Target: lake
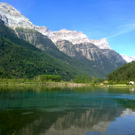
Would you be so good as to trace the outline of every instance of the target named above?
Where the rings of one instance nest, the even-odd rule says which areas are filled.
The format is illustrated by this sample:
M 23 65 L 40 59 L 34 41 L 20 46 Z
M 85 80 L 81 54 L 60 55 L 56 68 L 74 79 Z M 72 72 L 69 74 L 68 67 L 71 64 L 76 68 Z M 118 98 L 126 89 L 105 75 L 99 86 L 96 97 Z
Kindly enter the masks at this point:
M 28 87 L 27 88 L 23 87 L 9 88 L 11 87 L 2 87 L 0 90 L 0 135 L 135 135 L 135 95 L 134 88 L 96 88 L 92 87 L 86 88 L 87 87 L 77 88 L 52 88 L 36 87 L 32 88 Z

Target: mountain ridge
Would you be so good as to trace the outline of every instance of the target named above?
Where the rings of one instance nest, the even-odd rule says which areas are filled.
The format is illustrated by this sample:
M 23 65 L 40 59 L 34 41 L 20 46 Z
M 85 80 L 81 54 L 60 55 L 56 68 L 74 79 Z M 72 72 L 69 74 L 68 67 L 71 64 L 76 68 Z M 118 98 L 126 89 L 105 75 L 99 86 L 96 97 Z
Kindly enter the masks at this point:
M 96 45 L 101 49 L 111 49 L 111 48 L 108 43 L 106 39 L 105 41 L 105 38 L 98 40 L 92 40 L 88 39 L 88 37 L 84 34 L 82 32 L 72 31 L 64 29 L 63 29 L 59 31 L 50 31 L 47 27 L 43 26 L 37 26 L 32 23 L 29 19 L 24 16 L 16 9 L 12 6 L 7 3 L 4 3 L 0 2 L 0 19 L 2 19 L 5 23 L 8 26 L 14 29 L 17 27 L 21 27 L 25 28 L 34 29 L 47 36 L 55 43 L 60 40 L 68 40 L 74 44 L 85 43 L 83 42 L 93 43 L 93 42 L 97 44 L 94 45 Z M 105 44 L 105 47 L 98 44 L 103 40 Z M 96 43 L 97 41 L 98 43 Z

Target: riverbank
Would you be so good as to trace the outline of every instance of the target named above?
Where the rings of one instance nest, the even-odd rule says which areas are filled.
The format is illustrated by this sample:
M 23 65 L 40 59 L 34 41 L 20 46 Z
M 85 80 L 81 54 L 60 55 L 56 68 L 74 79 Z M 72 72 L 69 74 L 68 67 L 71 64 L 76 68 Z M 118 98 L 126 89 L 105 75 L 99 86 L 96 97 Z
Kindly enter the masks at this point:
M 80 87 L 91 86 L 91 84 L 76 83 L 66 82 L 17 82 L 19 81 L 15 82 L 12 82 L 8 81 L 10 82 L 6 81 L 2 81 L 1 83 L 0 81 L 0 86 L 29 86 L 33 87 L 37 86 L 52 87 Z

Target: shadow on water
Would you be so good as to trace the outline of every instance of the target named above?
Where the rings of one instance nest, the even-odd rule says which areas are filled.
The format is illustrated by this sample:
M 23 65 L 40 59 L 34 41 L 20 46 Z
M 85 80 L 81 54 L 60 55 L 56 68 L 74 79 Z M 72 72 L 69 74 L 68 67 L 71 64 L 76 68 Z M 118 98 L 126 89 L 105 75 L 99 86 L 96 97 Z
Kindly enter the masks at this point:
M 128 135 L 133 134 L 134 130 L 131 125 L 135 125 L 135 112 L 134 114 L 135 106 L 135 95 L 133 90 L 132 92 L 127 88 L 118 89 L 112 88 L 92 88 L 88 87 L 76 88 L 61 88 L 29 87 L 13 87 L 15 88 L 7 87 L 3 87 L 0 91 L 0 107 L 1 111 L 0 116 L 0 129 L 1 135 L 70 135 L 103 135 L 112 134 Z M 130 127 L 130 131 L 128 126 L 123 124 L 123 119 Z M 116 129 L 114 132 L 114 127 Z

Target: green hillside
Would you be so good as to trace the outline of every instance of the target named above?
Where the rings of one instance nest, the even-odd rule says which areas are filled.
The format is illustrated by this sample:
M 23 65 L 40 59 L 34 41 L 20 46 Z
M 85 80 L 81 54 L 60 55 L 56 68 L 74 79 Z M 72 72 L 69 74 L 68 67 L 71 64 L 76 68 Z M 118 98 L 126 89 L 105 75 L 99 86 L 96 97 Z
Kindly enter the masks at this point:
M 3 22 L 1 20 L 0 22 L 0 77 L 4 78 L 8 77 L 9 78 L 17 77 L 18 78 L 22 78 L 24 77 L 29 78 L 33 77 L 37 75 L 45 74 L 54 75 L 59 75 L 61 76 L 63 80 L 69 80 L 75 78 L 76 75 L 84 75 L 91 76 L 102 77 L 101 75 L 96 73 L 96 71 L 91 70 L 91 68 L 84 65 L 67 56 L 63 53 L 59 53 L 59 56 L 54 56 L 49 54 L 45 51 L 43 51 L 37 48 L 31 44 L 17 37 L 13 30 L 5 26 Z M 56 55 L 56 53 L 52 51 L 53 54 Z M 60 52 L 57 48 L 57 53 Z M 58 57 L 61 57 L 61 59 L 59 58 Z M 56 52 L 56 47 L 55 50 Z
M 107 76 L 107 80 L 111 83 L 128 83 L 130 81 L 135 81 L 135 61 L 134 61 L 130 63 L 127 63 L 123 65 L 119 68 L 114 71 Z

